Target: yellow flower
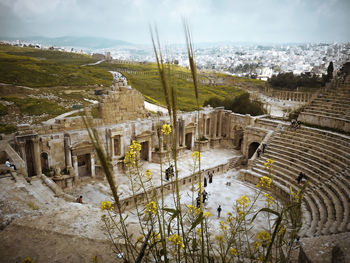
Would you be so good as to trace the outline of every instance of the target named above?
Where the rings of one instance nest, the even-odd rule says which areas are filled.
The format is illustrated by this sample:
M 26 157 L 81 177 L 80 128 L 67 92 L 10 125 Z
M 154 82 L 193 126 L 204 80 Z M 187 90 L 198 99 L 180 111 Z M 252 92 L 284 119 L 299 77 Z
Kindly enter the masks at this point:
M 151 179 L 152 177 L 152 171 L 151 173 L 150 169 L 147 169 L 145 172 L 145 177 L 146 175 L 147 179 Z
M 101 211 L 108 210 L 113 210 L 113 209 L 112 205 L 110 201 L 102 201 L 100 206 L 101 210 Z
M 227 213 L 228 216 L 226 220 L 227 222 L 232 224 L 235 218 L 234 217 L 232 213 L 230 212 Z
M 157 208 L 157 206 L 155 202 L 153 201 L 149 202 L 146 206 L 146 209 L 144 213 L 147 214 L 149 213 L 156 214 Z
M 195 208 L 195 210 L 194 211 L 196 215 L 199 215 L 201 211 L 200 208 Z
M 271 159 L 267 159 L 265 163 L 264 164 L 265 168 L 267 169 L 271 169 L 272 167 L 273 162 L 274 164 L 274 160 Z
M 201 157 L 202 157 L 202 154 L 200 152 L 196 151 L 195 150 L 192 154 L 192 158 L 195 162 L 196 161 Z
M 232 256 L 237 256 L 238 254 L 237 250 L 234 248 L 230 247 L 229 251 Z
M 160 234 L 157 232 L 152 232 L 150 236 L 151 244 L 153 244 L 159 241 L 160 239 Z
M 209 217 L 213 215 L 209 212 L 207 211 L 203 213 L 203 217 Z
M 186 212 L 191 213 L 197 208 L 195 206 L 191 205 L 187 205 L 188 211 Z
M 171 242 L 175 245 L 179 246 L 180 249 L 184 248 L 184 244 L 181 237 L 177 234 L 175 234 L 170 236 L 169 235 L 168 240 Z
M 258 242 L 257 240 L 256 244 L 257 242 L 256 247 L 258 247 L 257 245 L 261 246 L 259 245 L 263 244 L 268 245 L 271 241 L 271 237 L 270 233 L 267 232 L 263 230 L 259 234 L 258 232 L 257 238 Z
M 223 235 L 217 235 L 216 234 L 215 239 L 221 243 L 224 243 L 225 241 L 225 239 Z
M 227 228 L 227 227 L 224 221 L 220 220 L 220 229 L 222 230 L 226 230 Z
M 137 159 L 138 161 L 139 154 L 141 150 L 141 143 L 140 145 L 137 141 L 133 140 L 131 145 L 129 147 L 130 149 L 126 154 L 124 159 L 124 163 L 128 166 L 135 167 L 136 163 Z
M 136 152 L 140 152 L 141 150 L 141 144 L 134 140 L 133 140 L 131 145 L 129 146 L 130 150 L 136 153 Z
M 161 129 L 161 133 L 165 135 L 169 135 L 172 131 L 171 126 L 168 124 L 163 124 Z
M 268 176 L 264 176 L 260 178 L 260 182 L 255 186 L 258 188 L 262 188 L 267 187 L 265 188 L 270 188 L 271 182 L 272 182 L 271 178 L 267 177 Z
M 27 257 L 21 261 L 23 262 L 21 263 L 34 263 L 34 260 L 32 258 L 28 257 Z
M 244 195 L 242 195 L 238 200 L 237 198 L 237 203 L 244 208 L 250 207 L 249 206 L 250 201 L 248 197 Z
M 266 193 L 265 195 L 264 193 L 265 199 L 266 197 L 265 201 L 268 207 L 274 204 L 274 198 L 270 195 Z

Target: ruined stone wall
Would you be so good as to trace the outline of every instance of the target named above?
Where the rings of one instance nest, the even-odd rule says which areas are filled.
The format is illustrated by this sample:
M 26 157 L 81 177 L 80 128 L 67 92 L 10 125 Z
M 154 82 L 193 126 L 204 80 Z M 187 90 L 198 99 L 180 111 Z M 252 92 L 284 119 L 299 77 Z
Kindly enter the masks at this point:
M 141 93 L 134 89 L 132 89 L 121 82 L 119 82 L 103 97 L 103 102 L 99 104 L 99 111 L 100 117 L 105 125 L 123 122 L 130 120 L 142 119 L 146 117 L 146 111 L 144 105 L 144 99 Z

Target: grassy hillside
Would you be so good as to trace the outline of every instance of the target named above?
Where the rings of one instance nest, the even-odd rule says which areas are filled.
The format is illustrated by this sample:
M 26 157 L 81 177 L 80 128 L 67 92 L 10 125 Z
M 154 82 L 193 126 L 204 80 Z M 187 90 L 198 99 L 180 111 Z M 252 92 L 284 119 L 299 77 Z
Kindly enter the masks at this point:
M 99 99 L 94 97 L 91 85 L 102 85 L 106 88 L 112 84 L 112 76 L 108 71 L 113 70 L 122 72 L 127 78 L 130 85 L 141 92 L 149 102 L 165 104 L 165 102 L 157 68 L 154 63 L 144 64 L 118 64 L 114 62 L 106 62 L 96 65 L 85 65 L 96 61 L 89 56 L 72 53 L 30 48 L 23 48 L 6 45 L 0 45 L 0 82 L 31 87 L 36 89 L 35 93 L 49 93 L 61 98 L 67 102 L 85 104 L 82 98 Z M 199 89 L 200 105 L 206 100 L 212 97 L 216 97 L 220 99 L 231 98 L 243 93 L 246 87 L 254 88 L 264 86 L 263 82 L 244 78 L 233 77 L 225 74 L 209 72 L 203 72 L 199 74 L 200 85 Z M 193 87 L 189 70 L 178 66 L 172 66 L 169 76 L 169 83 L 177 88 L 178 106 L 180 110 L 188 111 L 196 109 Z M 11 90 L 0 92 L 3 96 L 2 100 L 13 101 L 23 114 L 34 114 L 34 108 L 23 109 L 20 105 L 25 104 L 10 98 L 7 96 L 22 96 Z M 53 106 L 49 105 L 45 108 L 53 110 Z M 7 110 L 0 108 L 0 113 Z M 63 112 L 62 107 L 57 113 Z M 50 115 L 56 114 L 50 111 Z
M 100 68 L 95 67 L 83 66 L 82 65 L 96 61 L 89 56 L 85 55 L 56 51 L 35 49 L 33 48 L 23 48 L 6 45 L 0 45 L 0 82 L 4 83 L 34 87 L 69 86 L 85 86 L 97 84 L 108 86 L 112 84 L 112 77 L 110 73 Z
M 130 85 L 141 92 L 147 100 L 154 103 L 156 101 L 164 105 L 165 101 L 158 72 L 156 65 L 152 63 L 148 64 L 122 64 L 102 63 L 97 66 L 104 68 L 117 71 L 121 69 L 123 70 L 122 74 L 127 78 Z M 207 73 L 202 73 L 199 77 L 200 81 L 207 84 L 201 84 L 199 88 L 199 101 L 201 106 L 204 101 L 212 97 L 217 97 L 221 99 L 236 96 L 245 92 L 239 87 L 263 85 L 261 81 L 251 80 L 243 78 L 237 78 L 223 74 Z M 196 106 L 192 81 L 190 77 L 190 71 L 184 68 L 177 66 L 172 66 L 169 74 L 170 84 L 176 86 L 177 90 L 178 104 L 178 108 L 185 111 L 195 110 Z M 210 80 L 219 83 L 216 85 L 209 85 Z

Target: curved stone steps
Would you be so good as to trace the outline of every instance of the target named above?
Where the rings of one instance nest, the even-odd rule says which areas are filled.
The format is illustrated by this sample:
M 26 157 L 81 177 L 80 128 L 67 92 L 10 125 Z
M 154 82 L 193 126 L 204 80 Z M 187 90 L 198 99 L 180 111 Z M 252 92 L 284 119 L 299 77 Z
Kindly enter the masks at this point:
M 341 192 L 336 184 L 331 181 L 329 181 L 329 187 L 334 194 L 338 196 L 337 201 L 335 205 L 337 207 L 342 207 L 342 211 L 341 215 L 338 208 L 336 215 L 337 219 L 341 220 L 341 221 L 337 227 L 336 225 L 336 230 L 340 232 L 342 232 L 346 231 L 346 226 L 350 220 L 350 211 L 349 202 L 346 198 L 346 196 L 342 193 Z
M 302 144 L 303 145 L 298 145 L 297 143 L 293 144 L 286 142 L 276 142 L 274 141 L 269 144 L 270 145 L 269 150 L 265 153 L 272 152 L 282 152 L 280 151 L 287 152 L 291 154 L 297 154 L 301 157 L 304 157 L 310 160 L 317 162 L 320 166 L 324 166 L 328 169 L 330 173 L 337 173 L 345 169 L 347 164 L 347 160 L 344 162 L 340 160 L 335 156 L 331 156 L 331 154 L 327 155 L 326 153 L 322 153 L 316 149 L 315 150 L 316 146 L 310 146 Z
M 280 160 L 281 163 L 285 163 L 288 159 L 292 164 L 289 168 L 297 166 L 299 170 L 295 176 L 298 176 L 300 172 L 308 171 L 307 176 L 316 179 L 314 180 L 319 180 L 320 178 L 327 179 L 331 177 L 330 173 L 335 173 L 335 171 L 328 167 L 324 165 L 319 163 L 313 159 L 308 158 L 308 156 L 301 155 L 301 152 L 292 151 L 286 151 L 282 150 L 274 149 L 274 151 L 270 150 L 269 152 L 264 154 L 267 157 L 275 160 Z M 290 161 L 292 158 L 293 162 Z
M 288 135 L 292 137 L 293 138 L 298 138 L 300 137 L 307 138 L 313 141 L 319 140 L 323 141 L 327 141 L 331 145 L 344 148 L 344 149 L 350 147 L 350 140 L 349 138 L 345 136 L 337 135 L 331 133 L 321 132 L 315 132 L 310 129 L 306 129 L 302 127 L 303 128 L 300 128 L 295 131 L 291 131 L 287 130 L 284 134 L 284 135 Z
M 342 223 L 344 211 L 341 205 L 338 197 L 334 194 L 332 190 L 325 185 L 321 187 L 317 188 L 311 186 L 309 192 L 307 189 L 307 195 L 314 195 L 311 197 L 317 205 L 308 205 L 309 209 L 313 209 L 313 207 L 317 207 L 321 211 L 319 212 L 322 216 L 318 219 L 317 230 L 311 230 L 312 233 L 318 235 L 324 234 L 338 233 L 339 231 L 337 227 Z M 285 169 L 280 169 L 275 166 L 277 173 L 273 174 L 272 177 L 275 182 L 277 178 L 278 183 L 288 187 L 289 185 L 296 186 L 295 181 L 290 179 L 292 177 L 288 175 L 289 171 Z M 260 164 L 252 169 L 259 174 L 268 176 L 268 171 L 264 169 L 263 164 Z M 317 200 L 315 197 L 317 195 Z
M 328 150 L 328 147 L 325 145 L 319 145 L 317 142 L 309 141 L 313 143 L 304 142 L 303 139 L 298 140 L 286 138 L 286 139 L 279 138 L 275 140 L 274 140 L 269 144 L 271 145 L 269 146 L 274 145 L 277 147 L 284 146 L 294 149 L 299 149 L 307 152 L 311 152 L 316 156 L 321 158 L 325 160 L 329 159 L 331 156 L 332 160 L 332 163 L 337 167 L 333 167 L 337 170 L 343 170 L 348 164 L 350 160 L 346 158 L 342 157 L 342 152 L 338 151 L 336 151 L 340 153 L 338 154 L 337 154 L 333 151 Z
M 279 142 L 283 142 L 287 140 L 287 142 L 298 145 L 305 145 L 309 147 L 311 146 L 318 147 L 317 149 L 321 152 L 327 153 L 327 156 L 335 156 L 347 164 L 349 164 L 348 163 L 350 159 L 350 154 L 347 149 L 342 149 L 346 147 L 342 147 L 339 145 L 335 145 L 331 144 L 326 140 L 312 140 L 310 136 L 299 136 L 298 138 L 290 137 L 283 137 L 277 134 L 273 141 Z M 312 142 L 312 144 L 311 144 L 307 142 Z
M 317 115 L 322 115 L 334 118 L 343 118 L 345 110 L 341 112 L 334 111 L 327 109 L 322 110 L 322 109 L 317 110 L 308 108 L 303 111 L 306 113 L 311 113 Z

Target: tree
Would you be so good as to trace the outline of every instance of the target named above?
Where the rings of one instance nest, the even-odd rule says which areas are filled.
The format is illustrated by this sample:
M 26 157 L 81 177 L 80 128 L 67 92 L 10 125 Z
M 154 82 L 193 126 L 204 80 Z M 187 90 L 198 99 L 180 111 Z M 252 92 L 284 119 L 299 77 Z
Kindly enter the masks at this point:
M 333 75 L 333 71 L 334 69 L 332 60 L 329 64 L 328 68 L 327 69 L 327 78 L 328 80 L 332 79 Z

